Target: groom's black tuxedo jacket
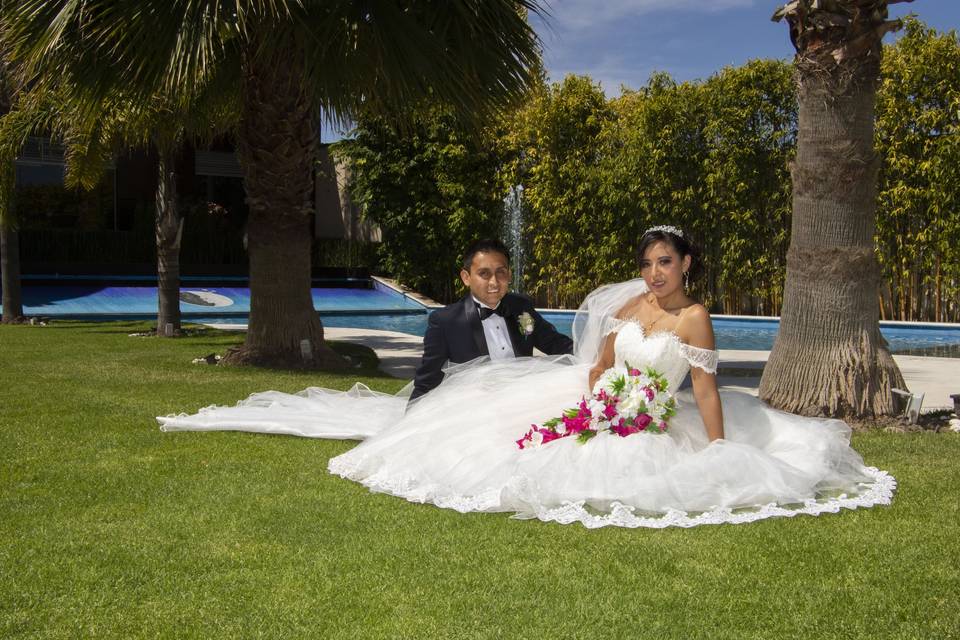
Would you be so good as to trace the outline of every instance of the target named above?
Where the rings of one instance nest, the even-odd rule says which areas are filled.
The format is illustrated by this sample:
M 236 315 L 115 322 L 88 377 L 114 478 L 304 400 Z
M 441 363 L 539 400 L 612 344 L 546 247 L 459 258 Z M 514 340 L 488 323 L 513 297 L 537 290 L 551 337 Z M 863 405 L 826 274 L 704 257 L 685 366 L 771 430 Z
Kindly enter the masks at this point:
M 423 343 L 424 348 L 422 360 L 416 372 L 411 400 L 428 392 L 440 384 L 443 378 L 442 368 L 447 362 L 464 363 L 489 353 L 480 318 L 472 295 L 467 294 L 463 299 L 432 312 L 428 319 L 428 324 Z M 573 343 L 570 338 L 560 333 L 536 311 L 530 298 L 509 292 L 501 301 L 500 305 L 504 307 L 504 317 L 516 357 L 531 356 L 535 347 L 546 354 L 553 355 L 572 353 Z M 518 317 L 527 312 L 534 321 L 533 333 L 524 336 L 520 329 Z

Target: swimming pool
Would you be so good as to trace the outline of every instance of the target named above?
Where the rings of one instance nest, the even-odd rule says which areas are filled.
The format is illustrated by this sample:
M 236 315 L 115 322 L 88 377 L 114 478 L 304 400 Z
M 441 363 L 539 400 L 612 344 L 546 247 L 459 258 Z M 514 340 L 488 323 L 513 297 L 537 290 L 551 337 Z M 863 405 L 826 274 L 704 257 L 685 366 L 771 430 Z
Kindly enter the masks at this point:
M 426 328 L 429 309 L 410 297 L 376 280 L 345 280 L 312 289 L 314 305 L 326 326 L 388 330 L 422 336 Z M 26 315 L 98 320 L 155 318 L 157 306 L 157 289 L 134 277 L 127 283 L 120 278 L 118 286 L 101 286 L 85 282 L 74 284 L 68 280 L 54 285 L 31 284 L 26 278 L 23 287 L 24 310 Z M 242 286 L 192 286 L 196 284 L 208 284 L 207 279 L 184 278 L 181 290 L 181 310 L 184 322 L 235 324 L 247 324 L 249 310 L 249 289 Z M 894 353 L 960 358 L 960 326 L 881 323 L 881 330 Z M 714 326 L 719 349 L 768 350 L 772 348 L 779 326 L 777 319 L 714 316 Z M 570 335 L 574 312 L 547 311 L 542 314 L 563 333 Z
M 919 325 L 906 325 L 899 323 L 881 323 L 881 330 L 893 353 L 960 358 L 960 327 L 942 327 Z M 713 321 L 718 348 L 722 349 L 766 351 L 772 349 L 779 327 L 779 320 L 760 318 L 735 318 L 714 316 Z M 427 314 L 399 314 L 381 313 L 376 315 L 343 313 L 333 314 L 320 312 L 324 326 L 376 329 L 395 331 L 423 337 L 427 324 Z M 547 311 L 542 315 L 566 335 L 572 335 L 573 312 Z M 246 318 L 215 319 L 210 318 L 204 321 L 232 324 L 245 324 Z
M 141 316 L 147 318 L 157 315 L 157 290 L 155 286 L 146 286 L 134 283 L 115 286 L 82 284 L 32 285 L 26 282 L 22 288 L 24 315 L 90 319 L 130 318 Z M 330 313 L 425 313 L 425 307 L 412 299 L 375 281 L 365 280 L 352 287 L 314 287 L 312 291 L 314 306 L 317 310 Z M 250 292 L 246 286 L 192 286 L 188 280 L 180 289 L 181 313 L 186 320 L 200 313 L 207 317 L 246 317 L 250 308 Z

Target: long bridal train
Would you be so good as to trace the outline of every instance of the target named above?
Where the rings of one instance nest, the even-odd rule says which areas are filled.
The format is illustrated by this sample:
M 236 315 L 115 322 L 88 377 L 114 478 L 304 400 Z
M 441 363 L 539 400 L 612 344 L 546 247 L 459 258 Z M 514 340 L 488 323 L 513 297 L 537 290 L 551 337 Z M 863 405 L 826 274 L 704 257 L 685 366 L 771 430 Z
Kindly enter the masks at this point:
M 377 491 L 462 512 L 512 512 L 518 517 L 565 523 L 579 522 L 586 526 L 660 527 L 724 523 L 743 523 L 776 516 L 814 515 L 890 503 L 897 483 L 888 473 L 866 466 L 849 444 L 850 428 L 840 420 L 804 418 L 774 410 L 748 394 L 721 390 L 726 438 L 710 444 L 691 392 L 676 393 L 678 409 L 665 434 L 640 433 L 622 437 L 603 432 L 583 445 L 567 437 L 536 448 L 520 450 L 515 442 L 533 423 L 541 423 L 587 394 L 587 375 L 602 336 L 616 330 L 614 347 L 617 365 L 650 366 L 664 374 L 673 390 L 678 388 L 692 366 L 715 373 L 717 353 L 684 345 L 672 332 L 656 332 L 648 336 L 637 322 L 612 321 L 609 300 L 643 291 L 642 282 L 632 281 L 604 288 L 587 300 L 576 321 L 577 356 L 491 361 L 484 359 L 450 369 L 439 387 L 409 405 L 405 396 L 381 394 L 358 384 L 347 393 L 313 388 L 297 394 L 257 393 L 234 407 L 208 407 L 195 414 L 158 418 L 164 430 L 242 430 L 313 437 L 363 439 L 363 443 L 328 462 L 329 471 Z

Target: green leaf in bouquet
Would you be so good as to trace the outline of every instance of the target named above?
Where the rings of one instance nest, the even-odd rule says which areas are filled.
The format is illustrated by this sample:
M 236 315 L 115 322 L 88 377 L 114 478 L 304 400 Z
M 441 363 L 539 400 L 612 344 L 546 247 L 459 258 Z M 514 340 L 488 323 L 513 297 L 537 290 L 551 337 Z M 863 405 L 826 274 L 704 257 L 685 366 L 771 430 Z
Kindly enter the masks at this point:
M 597 431 L 586 429 L 588 430 L 581 431 L 577 436 L 577 442 L 581 444 L 585 443 L 597 435 Z
M 576 418 L 579 414 L 579 408 L 570 408 L 563 411 L 564 416 L 568 418 Z
M 611 385 L 611 389 L 615 395 L 620 395 L 623 391 L 626 385 L 626 381 L 624 376 L 619 376 L 613 380 Z

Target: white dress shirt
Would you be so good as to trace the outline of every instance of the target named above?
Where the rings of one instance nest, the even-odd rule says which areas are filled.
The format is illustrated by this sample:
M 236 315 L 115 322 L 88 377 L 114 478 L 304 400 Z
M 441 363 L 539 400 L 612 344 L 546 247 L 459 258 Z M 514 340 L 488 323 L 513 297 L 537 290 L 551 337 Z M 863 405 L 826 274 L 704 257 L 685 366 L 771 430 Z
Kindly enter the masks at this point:
M 516 357 L 506 324 L 506 319 L 499 315 L 495 314 L 491 314 L 481 322 L 487 344 L 489 355 L 492 360 L 499 360 L 512 359 Z M 474 301 L 481 307 L 486 308 L 490 308 L 489 306 L 482 303 L 474 297 Z

